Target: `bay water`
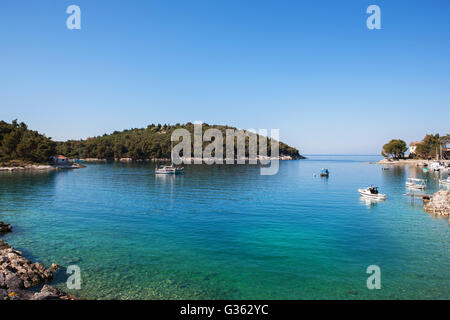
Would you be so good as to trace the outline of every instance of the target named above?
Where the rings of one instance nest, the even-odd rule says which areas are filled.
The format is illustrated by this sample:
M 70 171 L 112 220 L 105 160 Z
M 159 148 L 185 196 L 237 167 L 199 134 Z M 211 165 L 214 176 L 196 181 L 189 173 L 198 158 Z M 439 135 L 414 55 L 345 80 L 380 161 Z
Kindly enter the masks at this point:
M 420 167 L 392 166 L 385 170 L 379 165 L 366 162 L 380 160 L 378 156 L 329 156 L 310 156 L 307 160 L 281 161 L 278 175 L 262 176 L 258 166 L 244 165 L 188 165 L 183 175 L 172 176 L 154 175 L 154 163 L 89 163 L 86 168 L 77 170 L 42 172 L 0 172 L 0 220 L 13 225 L 15 231 L 2 238 L 29 258 L 46 264 L 57 263 L 62 267 L 52 284 L 82 298 L 95 299 L 450 299 L 450 232 L 448 219 L 434 217 L 423 211 L 421 200 L 410 201 L 404 183 L 409 176 L 428 179 L 428 188 L 424 191 L 431 194 L 439 189 L 438 179 L 447 177 L 435 172 L 424 173 Z M 381 192 L 387 194 L 387 200 L 382 202 L 367 202 L 360 198 L 357 188 L 378 185 Z M 82 281 L 81 290 L 67 290 L 65 269 L 70 265 L 80 266 Z M 378 265 L 381 271 L 381 290 L 368 290 L 366 283 L 369 276 L 366 271 L 369 265 Z M 321 168 L 329 168 L 330 178 L 321 178 L 318 174 Z

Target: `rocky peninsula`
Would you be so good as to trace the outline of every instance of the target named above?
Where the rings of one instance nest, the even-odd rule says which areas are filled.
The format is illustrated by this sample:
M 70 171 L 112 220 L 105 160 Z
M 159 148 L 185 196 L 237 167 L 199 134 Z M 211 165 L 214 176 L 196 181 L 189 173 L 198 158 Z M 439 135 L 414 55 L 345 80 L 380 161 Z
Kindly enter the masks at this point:
M 424 204 L 424 211 L 439 216 L 450 217 L 450 190 L 440 190 L 434 194 L 431 198 L 431 200 Z
M 53 274 L 59 269 L 59 265 L 53 264 L 50 268 L 46 268 L 43 264 L 36 262 L 32 262 L 23 256 L 21 252 L 15 249 L 1 239 L 0 241 L 0 300 L 73 300 L 74 298 L 58 289 L 46 284 L 53 280 Z M 0 236 L 12 231 L 12 227 L 8 224 L 0 222 Z M 41 291 L 32 291 L 28 289 L 42 285 Z

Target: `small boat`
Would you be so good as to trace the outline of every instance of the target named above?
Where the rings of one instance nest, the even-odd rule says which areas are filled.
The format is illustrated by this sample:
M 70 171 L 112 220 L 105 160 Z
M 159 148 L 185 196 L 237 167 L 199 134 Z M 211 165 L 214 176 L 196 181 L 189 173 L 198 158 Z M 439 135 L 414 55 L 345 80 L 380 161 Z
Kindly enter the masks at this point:
M 446 169 L 445 165 L 439 162 L 433 162 L 430 164 L 430 168 L 435 171 L 439 171 L 444 170 Z
M 425 189 L 426 187 L 426 182 L 424 179 L 412 178 L 408 178 L 407 182 L 406 183 L 406 187 L 412 189 Z
M 175 167 L 171 165 L 172 166 L 164 166 L 158 167 L 155 169 L 155 173 L 158 174 L 180 174 L 184 172 L 184 168 L 182 167 Z
M 372 199 L 377 200 L 385 200 L 387 195 L 379 193 L 378 188 L 379 187 L 375 187 L 371 186 L 372 187 L 362 188 L 358 189 L 358 193 L 359 192 L 361 196 Z
M 320 176 L 323 177 L 328 177 L 329 175 L 329 173 L 328 169 L 322 168 L 321 173 L 320 171 Z
M 450 186 L 450 177 L 449 178 L 448 176 L 446 180 L 439 180 L 439 183 L 442 185 L 446 186 Z

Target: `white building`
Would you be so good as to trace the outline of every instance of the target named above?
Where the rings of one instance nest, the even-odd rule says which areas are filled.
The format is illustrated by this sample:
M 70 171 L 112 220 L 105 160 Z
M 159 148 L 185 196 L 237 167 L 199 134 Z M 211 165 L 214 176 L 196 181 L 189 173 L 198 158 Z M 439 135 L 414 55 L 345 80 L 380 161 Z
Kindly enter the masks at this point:
M 57 155 L 59 156 L 55 156 L 51 157 L 51 161 L 56 164 L 67 164 L 69 161 L 70 160 L 66 157 L 62 155 Z
M 411 154 L 415 154 L 416 149 L 417 145 L 421 143 L 422 142 L 411 142 L 409 148 L 409 153 Z

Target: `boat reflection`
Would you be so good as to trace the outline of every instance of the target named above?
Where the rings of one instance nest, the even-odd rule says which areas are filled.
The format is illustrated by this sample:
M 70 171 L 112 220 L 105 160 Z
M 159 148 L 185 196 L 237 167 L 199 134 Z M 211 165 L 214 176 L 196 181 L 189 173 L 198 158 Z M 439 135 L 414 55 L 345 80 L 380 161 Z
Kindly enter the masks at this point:
M 173 184 L 175 180 L 176 176 L 173 174 L 155 174 L 155 180 L 156 182 L 160 182 L 164 183 Z
M 374 199 L 368 198 L 361 196 L 359 199 L 361 203 L 365 204 L 368 208 L 369 208 L 377 206 L 379 202 L 383 202 L 386 200 L 382 199 Z

